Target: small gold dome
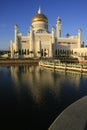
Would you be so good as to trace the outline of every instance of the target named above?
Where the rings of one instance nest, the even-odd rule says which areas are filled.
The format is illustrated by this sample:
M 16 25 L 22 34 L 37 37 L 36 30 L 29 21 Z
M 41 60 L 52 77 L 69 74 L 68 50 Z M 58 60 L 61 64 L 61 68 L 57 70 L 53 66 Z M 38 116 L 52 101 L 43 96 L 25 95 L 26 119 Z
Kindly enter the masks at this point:
M 47 17 L 43 14 L 42 13 L 40 9 L 39 7 L 38 14 L 35 15 L 32 19 L 32 23 L 35 22 L 42 21 L 48 23 L 48 21 Z
M 59 17 L 58 16 L 58 21 L 62 22 L 61 21 L 61 18 Z

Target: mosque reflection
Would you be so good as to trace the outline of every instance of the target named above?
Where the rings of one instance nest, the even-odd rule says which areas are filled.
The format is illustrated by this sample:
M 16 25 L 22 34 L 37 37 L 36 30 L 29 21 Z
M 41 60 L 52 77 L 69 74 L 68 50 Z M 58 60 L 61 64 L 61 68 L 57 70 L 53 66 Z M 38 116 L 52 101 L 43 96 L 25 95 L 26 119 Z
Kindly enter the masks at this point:
M 45 99 L 43 98 L 48 97 L 45 95 L 53 95 L 55 98 L 60 96 L 62 92 L 62 88 L 66 87 L 67 89 L 67 84 L 71 86 L 71 87 L 75 87 L 75 89 L 79 89 L 80 80 L 81 76 L 80 74 L 68 73 L 67 74 L 64 72 L 55 72 L 48 70 L 46 70 L 42 68 L 39 66 L 11 66 L 11 76 L 13 81 L 15 85 L 15 88 L 18 94 L 20 94 L 22 89 L 25 89 L 26 88 L 28 94 L 30 94 L 33 99 L 36 103 L 40 103 Z

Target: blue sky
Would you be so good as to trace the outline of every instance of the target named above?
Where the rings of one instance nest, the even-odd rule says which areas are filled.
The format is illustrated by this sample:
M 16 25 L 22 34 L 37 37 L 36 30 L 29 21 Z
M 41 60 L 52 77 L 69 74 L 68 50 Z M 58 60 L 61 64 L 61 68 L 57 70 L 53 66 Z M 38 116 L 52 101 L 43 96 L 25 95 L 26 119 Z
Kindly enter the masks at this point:
M 56 20 L 58 16 L 61 18 L 62 22 L 62 36 L 64 36 L 68 33 L 71 35 L 77 35 L 77 31 L 79 27 L 80 28 L 82 29 L 82 39 L 87 45 L 87 0 L 0 0 L 0 50 L 3 49 L 7 49 L 9 48 L 10 40 L 14 40 L 14 25 L 17 24 L 19 25 L 19 33 L 20 31 L 23 35 L 27 35 L 28 30 L 29 32 L 29 27 L 31 24 L 32 17 L 37 13 L 39 6 L 40 6 L 43 13 L 44 14 L 47 16 L 49 23 L 49 31 L 51 31 L 51 27 L 54 26 L 56 26 Z

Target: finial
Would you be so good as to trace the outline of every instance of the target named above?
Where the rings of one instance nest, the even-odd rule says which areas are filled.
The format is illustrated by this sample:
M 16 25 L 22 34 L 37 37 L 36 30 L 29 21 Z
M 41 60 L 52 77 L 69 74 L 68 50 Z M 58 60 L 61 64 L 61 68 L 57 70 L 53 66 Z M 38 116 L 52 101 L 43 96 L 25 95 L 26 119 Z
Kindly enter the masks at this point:
M 40 7 L 39 6 L 38 13 L 39 14 L 43 13 L 42 12 Z
M 61 21 L 61 18 L 59 17 L 58 16 L 58 21 L 62 22 Z
M 15 29 L 18 29 L 18 25 L 16 23 L 14 26 Z

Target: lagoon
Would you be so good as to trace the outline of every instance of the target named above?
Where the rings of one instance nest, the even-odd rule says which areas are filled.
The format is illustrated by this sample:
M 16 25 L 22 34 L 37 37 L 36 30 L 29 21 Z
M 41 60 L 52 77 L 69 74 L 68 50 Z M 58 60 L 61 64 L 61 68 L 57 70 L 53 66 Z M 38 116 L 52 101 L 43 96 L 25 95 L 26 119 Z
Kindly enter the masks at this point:
M 0 118 L 2 122 L 7 123 L 7 128 L 11 128 L 11 123 L 14 129 L 21 129 L 28 130 L 26 129 L 33 130 L 37 129 L 40 130 L 47 130 L 52 123 L 55 119 L 64 109 L 77 100 L 86 95 L 87 95 L 87 75 L 83 75 L 79 73 L 75 74 L 76 73 L 60 72 L 62 71 L 58 72 L 51 71 L 47 69 L 42 69 L 44 68 L 37 65 L 29 65 L 21 66 L 16 65 L 12 66 L 8 66 L 0 67 Z

